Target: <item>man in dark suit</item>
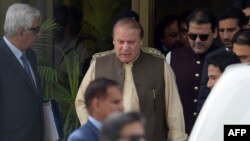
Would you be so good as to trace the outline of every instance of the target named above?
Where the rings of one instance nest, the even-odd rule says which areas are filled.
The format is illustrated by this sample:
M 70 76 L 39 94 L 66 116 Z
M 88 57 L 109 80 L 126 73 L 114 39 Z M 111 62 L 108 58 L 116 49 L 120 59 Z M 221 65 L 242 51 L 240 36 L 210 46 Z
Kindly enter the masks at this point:
M 243 28 L 244 25 L 248 22 L 243 12 L 236 8 L 225 8 L 218 16 L 218 34 L 222 43 L 224 47 L 220 49 L 207 54 L 206 58 L 218 53 L 223 52 L 226 50 L 230 51 L 231 50 L 233 45 L 232 42 L 233 37 L 239 30 Z M 208 65 L 206 59 L 205 60 L 202 73 L 201 82 L 198 96 L 197 109 L 197 113 L 199 113 L 205 101 L 209 94 L 211 89 L 207 87 L 208 77 Z
M 146 121 L 143 115 L 137 112 L 128 112 L 124 113 L 116 112 L 107 117 L 108 118 L 104 120 L 103 126 L 100 132 L 100 140 L 103 141 L 146 141 L 146 133 L 145 129 Z
M 0 121 L 0 141 L 43 141 L 43 122 L 42 99 L 40 83 L 38 75 L 35 55 L 32 48 L 39 35 L 39 30 L 40 12 L 36 9 L 26 4 L 17 3 L 10 6 L 7 11 L 4 27 L 5 34 L 3 38 L 0 42 L 0 114 L 1 112 Z
M 87 88 L 84 96 L 86 107 L 88 111 L 89 115 L 88 118 L 87 123 L 80 128 L 75 131 L 69 136 L 68 141 L 99 141 L 99 132 L 103 121 L 107 116 L 116 111 L 123 111 L 124 109 L 122 101 L 122 97 L 121 90 L 117 82 L 106 78 L 98 78 L 92 81 L 91 81 Z

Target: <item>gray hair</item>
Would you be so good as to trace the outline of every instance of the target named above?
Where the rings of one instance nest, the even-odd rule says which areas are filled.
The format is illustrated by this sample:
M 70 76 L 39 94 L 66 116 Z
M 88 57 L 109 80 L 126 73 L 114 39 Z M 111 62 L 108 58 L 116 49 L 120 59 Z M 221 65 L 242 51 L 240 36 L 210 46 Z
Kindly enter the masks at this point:
M 125 26 L 132 29 L 138 29 L 140 32 L 140 38 L 143 38 L 144 36 L 144 31 L 142 26 L 139 22 L 134 19 L 136 18 L 130 17 L 126 17 L 119 19 L 115 24 L 113 28 L 112 36 L 114 37 L 114 32 L 116 28 L 116 27 Z
M 26 4 L 18 3 L 16 3 L 12 5 L 8 8 L 6 15 L 4 26 L 5 36 L 9 37 L 15 35 L 19 29 L 27 29 L 31 27 L 32 27 L 33 20 L 36 18 L 40 18 L 40 13 L 37 9 Z

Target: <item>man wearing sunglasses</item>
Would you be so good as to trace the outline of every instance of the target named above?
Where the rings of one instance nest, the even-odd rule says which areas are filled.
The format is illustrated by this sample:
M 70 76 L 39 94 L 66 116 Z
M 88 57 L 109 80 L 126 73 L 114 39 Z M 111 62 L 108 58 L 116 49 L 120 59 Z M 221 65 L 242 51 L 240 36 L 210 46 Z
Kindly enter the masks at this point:
M 190 47 L 182 48 L 177 49 L 171 52 L 171 58 L 170 63 L 176 76 L 176 80 L 181 99 L 183 105 L 185 122 L 186 132 L 190 133 L 191 130 L 196 119 L 197 114 L 196 110 L 197 106 L 197 97 L 199 92 L 199 88 L 201 80 L 201 76 L 204 62 L 206 54 L 218 48 L 213 41 L 215 37 L 216 39 L 217 33 L 217 22 L 215 16 L 211 13 L 207 11 L 197 9 L 193 11 L 189 15 L 187 20 L 188 30 L 188 38 Z

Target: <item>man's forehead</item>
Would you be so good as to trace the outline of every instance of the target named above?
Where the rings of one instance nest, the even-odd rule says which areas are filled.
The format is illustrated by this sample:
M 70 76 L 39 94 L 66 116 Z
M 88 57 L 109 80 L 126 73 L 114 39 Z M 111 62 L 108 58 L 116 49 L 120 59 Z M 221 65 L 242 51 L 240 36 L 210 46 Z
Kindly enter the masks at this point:
M 234 43 L 233 45 L 234 49 L 240 49 L 238 50 L 245 49 L 250 49 L 250 45 L 242 44 Z
M 135 31 L 139 33 L 140 31 L 140 29 L 134 27 L 128 26 L 124 26 L 120 25 L 119 27 L 119 25 L 114 28 L 114 32 L 122 30 L 125 31 Z
M 221 73 L 221 71 L 219 67 L 219 66 L 213 64 L 209 64 L 208 67 L 208 73 L 210 73 L 210 75 L 215 75 L 215 72 Z
M 238 19 L 234 18 L 226 18 L 228 19 L 223 19 L 219 21 L 219 26 L 223 26 L 221 25 L 226 26 L 228 25 L 229 26 L 235 25 L 233 26 L 239 26 L 238 23 Z
M 194 22 L 191 22 L 189 25 L 188 30 L 198 29 L 201 30 L 207 30 L 211 31 L 212 29 L 212 27 L 210 23 L 202 23 L 202 24 Z

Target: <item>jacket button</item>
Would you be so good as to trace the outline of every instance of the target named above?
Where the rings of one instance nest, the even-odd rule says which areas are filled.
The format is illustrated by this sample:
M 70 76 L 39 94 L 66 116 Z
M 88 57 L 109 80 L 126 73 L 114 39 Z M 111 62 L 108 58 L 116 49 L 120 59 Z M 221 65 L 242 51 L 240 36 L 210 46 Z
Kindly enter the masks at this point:
M 196 61 L 197 64 L 201 64 L 201 62 L 200 61 Z
M 199 77 L 199 73 L 196 73 L 195 76 L 198 77 Z
M 196 102 L 199 100 L 195 99 L 193 101 L 194 103 L 198 103 Z
M 197 114 L 196 111 L 195 113 L 194 111 L 193 116 L 195 116 L 196 118 Z
M 199 89 L 197 85 L 196 87 L 195 85 L 194 90 L 198 90 Z

